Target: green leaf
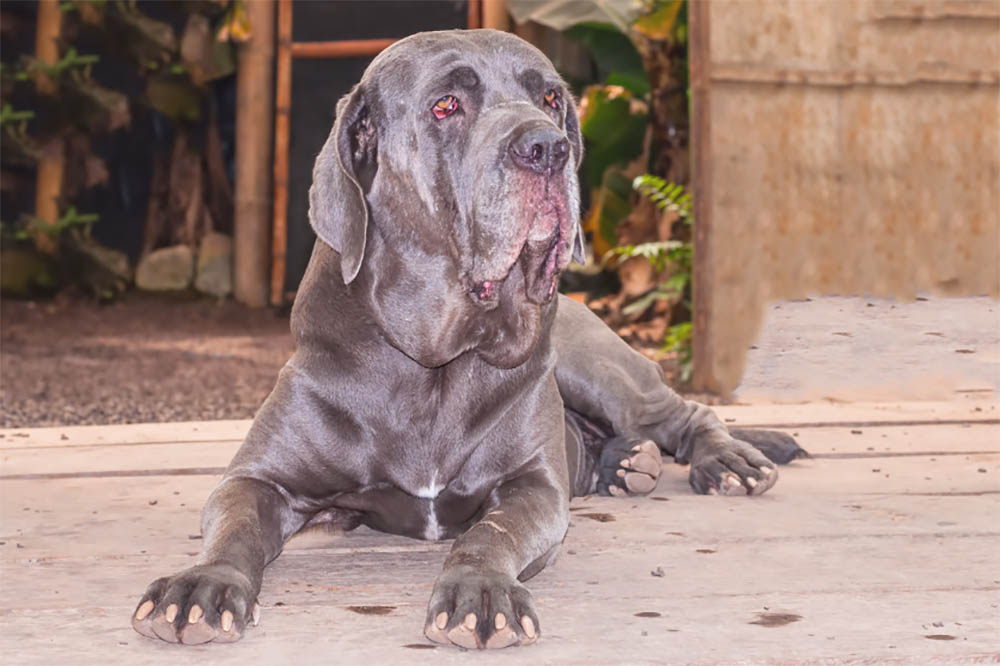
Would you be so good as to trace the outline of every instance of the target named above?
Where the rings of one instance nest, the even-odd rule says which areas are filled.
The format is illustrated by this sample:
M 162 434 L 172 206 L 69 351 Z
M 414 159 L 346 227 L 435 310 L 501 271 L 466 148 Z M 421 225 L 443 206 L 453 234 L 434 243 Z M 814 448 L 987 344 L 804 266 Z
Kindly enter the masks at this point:
M 648 113 L 633 113 L 630 98 L 626 95 L 611 97 L 606 89 L 594 88 L 587 96 L 587 112 L 581 124 L 581 131 L 587 142 L 587 148 L 583 171 L 585 182 L 592 187 L 599 186 L 608 167 L 615 165 L 624 166 L 641 154 L 648 121 Z
M 589 50 L 599 69 L 606 76 L 615 75 L 631 84 L 626 86 L 617 82 L 640 96 L 646 95 L 649 91 L 649 84 L 641 56 L 629 38 L 612 24 L 604 23 L 587 22 L 580 23 L 565 31 L 568 37 L 582 44 Z
M 689 219 L 692 211 L 692 200 L 691 196 L 682 185 L 667 182 L 662 179 L 650 174 L 645 174 L 634 179 L 633 188 L 654 202 L 661 209 L 670 209 L 677 213 L 680 217 Z
M 629 91 L 638 97 L 643 97 L 649 93 L 650 88 L 648 79 L 644 73 L 638 77 L 633 74 L 618 72 L 613 72 L 607 77 L 606 84 L 609 85 L 619 86 Z
M 625 316 L 630 316 L 641 313 L 650 307 L 655 301 L 663 299 L 654 289 L 628 305 L 622 308 L 621 313 Z
M 164 115 L 175 121 L 199 121 L 201 114 L 202 96 L 198 89 L 184 76 L 159 75 L 149 78 L 147 83 L 146 96 L 151 106 Z
M 651 39 L 662 41 L 670 40 L 675 37 L 675 28 L 680 11 L 685 0 L 670 0 L 650 13 L 640 17 L 633 24 L 633 28 L 638 32 Z
M 617 225 L 630 214 L 632 208 L 627 189 L 620 188 L 620 180 L 628 180 L 615 169 L 608 169 L 605 174 L 601 186 L 597 191 L 597 231 L 610 247 L 617 243 Z

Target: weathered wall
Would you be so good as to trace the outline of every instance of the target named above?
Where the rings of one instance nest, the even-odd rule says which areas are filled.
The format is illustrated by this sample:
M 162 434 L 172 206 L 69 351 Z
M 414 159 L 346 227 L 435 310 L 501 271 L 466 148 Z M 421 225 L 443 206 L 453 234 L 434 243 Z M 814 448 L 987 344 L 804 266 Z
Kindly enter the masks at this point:
M 867 295 L 912 298 L 918 290 L 958 295 L 1000 294 L 1000 4 L 997 0 L 904 2 L 877 0 L 711 0 L 707 11 L 710 36 L 707 168 L 710 222 L 700 275 L 704 277 L 700 299 L 696 282 L 696 333 L 705 337 L 696 348 L 696 381 L 704 388 L 727 394 L 739 381 L 747 350 L 758 331 L 767 301 L 817 294 Z

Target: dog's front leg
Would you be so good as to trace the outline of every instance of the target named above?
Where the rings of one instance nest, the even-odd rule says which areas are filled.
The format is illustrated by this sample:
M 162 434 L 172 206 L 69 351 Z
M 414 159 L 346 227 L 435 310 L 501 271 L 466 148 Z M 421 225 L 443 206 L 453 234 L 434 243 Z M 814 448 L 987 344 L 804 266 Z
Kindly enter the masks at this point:
M 196 565 L 175 575 L 157 579 L 147 589 L 133 615 L 132 622 L 134 629 L 144 635 L 173 643 L 196 644 L 211 641 L 231 642 L 240 638 L 248 621 L 254 616 L 264 567 L 278 555 L 285 539 L 300 528 L 305 521 L 304 516 L 291 510 L 281 493 L 271 484 L 245 477 L 231 477 L 224 480 L 209 497 L 202 514 L 203 549 Z
M 433 590 L 424 633 L 433 641 L 470 648 L 500 648 L 512 645 L 533 643 L 540 635 L 540 626 L 529 591 L 520 583 L 537 573 L 554 559 L 568 526 L 568 492 L 552 469 L 542 469 L 528 473 L 499 487 L 497 505 L 456 541 Z
M 561 296 L 551 338 L 558 357 L 555 374 L 565 405 L 586 418 L 606 425 L 617 437 L 609 441 L 611 448 L 603 452 L 598 487 L 601 492 L 610 492 L 614 483 L 626 490 L 628 475 L 639 470 L 640 459 L 654 466 L 654 478 L 659 472 L 659 462 L 641 441 L 648 439 L 680 463 L 691 463 L 690 484 L 697 493 L 757 495 L 772 487 L 778 476 L 775 462 L 786 462 L 806 454 L 789 435 L 771 431 L 741 431 L 732 434 L 709 407 L 684 399 L 664 384 L 661 368 L 632 349 L 583 304 Z

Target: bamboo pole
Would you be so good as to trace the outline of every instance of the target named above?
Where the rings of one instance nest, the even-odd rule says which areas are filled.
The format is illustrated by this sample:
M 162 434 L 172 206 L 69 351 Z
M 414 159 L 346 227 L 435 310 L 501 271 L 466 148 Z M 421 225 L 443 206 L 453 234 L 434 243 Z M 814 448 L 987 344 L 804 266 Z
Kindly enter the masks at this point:
M 291 44 L 291 57 L 295 59 L 320 58 L 329 58 L 375 56 L 397 39 L 350 40 L 317 42 L 300 42 Z
M 510 24 L 506 0 L 482 0 L 482 27 L 505 31 L 509 30 Z
M 483 27 L 482 16 L 482 10 L 483 0 L 468 0 L 467 29 L 477 29 Z
M 35 217 L 51 225 L 60 218 L 60 201 L 64 171 L 64 148 L 61 140 L 56 140 L 44 150 L 37 164 L 36 179 Z M 48 65 L 55 65 L 59 59 L 58 41 L 61 31 L 62 15 L 58 0 L 41 0 L 38 6 L 36 29 L 35 56 L 39 61 Z M 51 79 L 43 72 L 38 72 L 35 81 L 37 93 L 45 95 L 54 95 L 57 91 L 57 82 Z M 33 239 L 38 250 L 50 254 L 57 250 L 55 239 L 43 232 L 35 232 Z
M 274 199 L 270 299 L 272 305 L 283 305 L 286 267 L 288 180 L 291 86 L 292 42 L 292 0 L 278 0 L 278 26 L 275 125 L 274 156 Z
M 257 0 L 245 4 L 252 31 L 251 38 L 238 48 L 239 65 L 237 73 L 236 150 L 234 217 L 234 294 L 237 301 L 251 307 L 262 307 L 268 304 L 268 282 L 271 209 L 272 121 L 274 37 L 274 0 Z

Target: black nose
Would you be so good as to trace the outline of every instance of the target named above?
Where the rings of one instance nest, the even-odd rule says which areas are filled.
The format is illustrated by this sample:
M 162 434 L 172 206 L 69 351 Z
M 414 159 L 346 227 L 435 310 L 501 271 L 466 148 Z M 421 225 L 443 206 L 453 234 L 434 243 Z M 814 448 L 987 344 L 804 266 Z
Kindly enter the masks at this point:
M 511 143 L 509 149 L 509 153 L 513 161 L 518 167 L 540 173 L 559 170 L 565 165 L 570 152 L 569 143 L 561 131 L 554 127 L 542 125 L 530 125 L 518 131 Z

